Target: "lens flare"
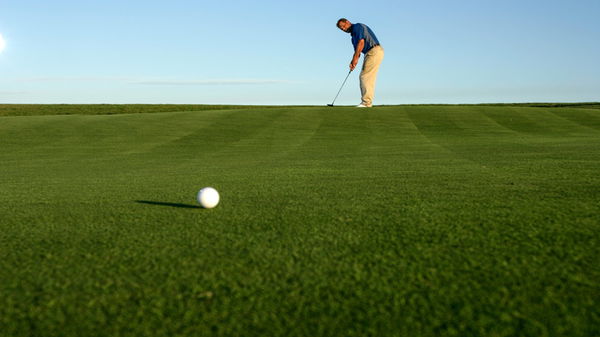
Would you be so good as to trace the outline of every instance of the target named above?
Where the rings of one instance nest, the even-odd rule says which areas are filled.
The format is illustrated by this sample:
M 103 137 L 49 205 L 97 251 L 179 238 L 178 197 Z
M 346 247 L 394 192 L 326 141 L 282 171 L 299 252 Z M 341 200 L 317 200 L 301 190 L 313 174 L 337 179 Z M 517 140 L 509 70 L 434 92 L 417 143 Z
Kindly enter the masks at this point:
M 4 49 L 6 45 L 6 43 L 4 39 L 0 33 L 0 51 L 1 53 Z

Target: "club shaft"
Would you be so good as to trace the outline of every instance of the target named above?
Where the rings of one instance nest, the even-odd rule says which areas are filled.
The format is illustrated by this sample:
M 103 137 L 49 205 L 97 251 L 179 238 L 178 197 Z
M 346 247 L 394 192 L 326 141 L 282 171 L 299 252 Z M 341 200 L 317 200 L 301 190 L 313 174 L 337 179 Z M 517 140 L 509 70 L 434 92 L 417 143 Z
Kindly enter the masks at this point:
M 333 106 L 333 105 L 335 101 L 339 95 L 349 76 L 352 71 L 350 70 L 342 84 L 333 101 L 331 105 Z

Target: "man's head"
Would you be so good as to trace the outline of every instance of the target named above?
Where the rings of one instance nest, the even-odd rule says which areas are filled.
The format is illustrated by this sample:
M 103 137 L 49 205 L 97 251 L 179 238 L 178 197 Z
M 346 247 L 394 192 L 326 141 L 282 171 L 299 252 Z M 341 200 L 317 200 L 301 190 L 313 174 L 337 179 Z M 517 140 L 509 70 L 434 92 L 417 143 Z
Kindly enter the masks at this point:
M 340 18 L 337 23 L 337 27 L 345 32 L 350 33 L 351 33 L 351 29 L 352 25 L 350 21 L 344 18 Z

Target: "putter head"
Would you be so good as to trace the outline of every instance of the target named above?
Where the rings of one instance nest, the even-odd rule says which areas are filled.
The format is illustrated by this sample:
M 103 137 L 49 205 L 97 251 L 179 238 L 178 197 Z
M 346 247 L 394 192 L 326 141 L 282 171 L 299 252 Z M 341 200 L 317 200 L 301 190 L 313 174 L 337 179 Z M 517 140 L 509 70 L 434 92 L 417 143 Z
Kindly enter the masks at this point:
M 335 106 L 332 104 L 327 104 L 327 106 L 331 107 Z

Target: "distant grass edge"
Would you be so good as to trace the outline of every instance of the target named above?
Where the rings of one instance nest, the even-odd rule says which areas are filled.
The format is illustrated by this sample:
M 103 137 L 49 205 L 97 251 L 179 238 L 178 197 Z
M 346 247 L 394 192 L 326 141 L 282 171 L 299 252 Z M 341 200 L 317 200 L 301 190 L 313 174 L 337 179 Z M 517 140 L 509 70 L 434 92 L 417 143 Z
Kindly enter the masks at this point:
M 318 107 L 320 106 L 295 105 L 291 106 L 271 105 L 216 105 L 194 104 L 0 104 L 0 117 L 5 116 L 31 116 L 54 115 L 101 115 L 124 114 L 150 113 L 184 111 L 200 111 L 217 110 L 240 109 L 252 109 L 286 107 Z M 558 108 L 575 108 L 600 109 L 600 102 L 581 102 L 577 103 L 491 103 L 469 104 L 415 104 L 379 105 L 388 107 L 391 106 L 504 106 Z

